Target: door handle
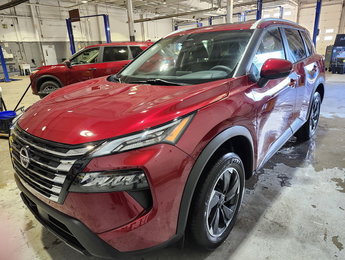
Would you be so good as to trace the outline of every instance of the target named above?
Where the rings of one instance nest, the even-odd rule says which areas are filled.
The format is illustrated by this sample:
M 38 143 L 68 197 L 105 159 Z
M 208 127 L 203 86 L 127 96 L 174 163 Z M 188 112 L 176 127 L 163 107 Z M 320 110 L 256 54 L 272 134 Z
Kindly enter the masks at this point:
M 292 88 L 296 88 L 297 80 L 295 79 L 290 79 L 289 87 L 290 85 Z
M 87 70 L 92 71 L 98 70 L 95 68 L 90 68 Z

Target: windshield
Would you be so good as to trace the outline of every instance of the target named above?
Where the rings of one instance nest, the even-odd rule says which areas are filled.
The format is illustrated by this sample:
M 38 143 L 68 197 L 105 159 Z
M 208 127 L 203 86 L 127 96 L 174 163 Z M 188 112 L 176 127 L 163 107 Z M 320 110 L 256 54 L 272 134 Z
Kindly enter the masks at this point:
M 240 31 L 222 31 L 194 34 L 190 34 L 166 38 L 159 41 L 135 60 L 117 76 L 118 80 L 127 83 L 142 83 L 166 85 L 175 85 L 197 84 L 221 79 L 231 77 L 239 61 L 252 34 L 252 30 L 242 30 Z M 114 80 L 111 76 L 110 80 Z

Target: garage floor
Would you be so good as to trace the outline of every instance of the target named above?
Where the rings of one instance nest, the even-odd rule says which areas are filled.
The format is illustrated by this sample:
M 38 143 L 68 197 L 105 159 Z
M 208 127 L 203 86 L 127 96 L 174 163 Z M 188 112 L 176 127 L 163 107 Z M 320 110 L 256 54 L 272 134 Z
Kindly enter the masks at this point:
M 163 249 L 150 254 L 126 259 L 262 259 L 345 259 L 345 105 L 345 75 L 329 75 L 317 136 L 308 142 L 298 144 L 291 139 L 265 166 L 258 175 L 248 181 L 244 200 L 238 221 L 230 236 L 224 244 L 214 252 L 203 252 L 187 244 L 184 249 L 174 248 Z M 19 197 L 19 193 L 13 179 L 13 171 L 9 157 L 7 139 L 3 137 L 0 141 L 0 243 L 0 259 L 96 259 L 82 256 L 75 252 L 41 226 L 24 206 Z M 9 108 L 13 108 L 28 83 L 28 77 L 19 81 L 0 84 L 3 89 L 3 96 Z M 26 106 L 39 99 L 29 93 L 22 103 Z

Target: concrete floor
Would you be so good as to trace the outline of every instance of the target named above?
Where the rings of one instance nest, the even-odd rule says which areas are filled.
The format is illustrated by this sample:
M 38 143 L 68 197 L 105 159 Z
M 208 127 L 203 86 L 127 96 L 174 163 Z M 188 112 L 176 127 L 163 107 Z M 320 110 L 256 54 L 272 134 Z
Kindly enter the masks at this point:
M 316 137 L 306 143 L 298 144 L 292 139 L 268 162 L 260 173 L 248 181 L 244 200 L 238 220 L 231 234 L 224 244 L 212 252 L 205 252 L 186 244 L 185 249 L 167 248 L 145 255 L 126 259 L 256 259 L 345 259 L 345 136 L 345 75 L 329 75 L 319 126 Z M 71 249 L 41 226 L 24 206 L 19 197 L 19 193 L 13 179 L 13 170 L 9 159 L 7 139 L 3 138 L 0 141 L 0 214 L 0 259 L 97 259 L 83 256 Z M 3 96 L 9 108 L 13 108 L 28 83 L 28 77 L 20 81 L 0 84 L 3 89 Z M 26 106 L 39 99 L 29 93 L 22 104 Z

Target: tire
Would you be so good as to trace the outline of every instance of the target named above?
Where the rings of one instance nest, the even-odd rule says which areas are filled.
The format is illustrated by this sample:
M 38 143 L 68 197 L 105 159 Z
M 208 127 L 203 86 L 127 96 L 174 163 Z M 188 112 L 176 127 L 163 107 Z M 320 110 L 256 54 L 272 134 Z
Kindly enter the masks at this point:
M 297 131 L 295 135 L 299 141 L 304 141 L 308 140 L 315 134 L 319 119 L 320 114 L 321 102 L 321 97 L 319 93 L 320 92 L 315 92 L 313 98 L 311 108 L 308 119 L 302 127 Z
M 60 86 L 57 82 L 53 81 L 45 81 L 45 82 L 41 84 L 40 88 L 39 93 L 40 98 L 43 98 L 56 90 L 60 88 Z
M 207 175 L 200 184 L 196 191 L 189 218 L 189 227 L 193 240 L 197 245 L 209 250 L 215 249 L 227 238 L 235 223 L 242 200 L 244 188 L 244 182 L 245 171 L 240 157 L 234 153 L 227 153 L 220 158 L 208 171 Z M 224 185 L 225 181 L 229 185 Z

